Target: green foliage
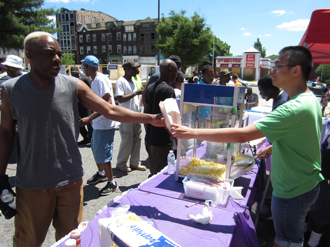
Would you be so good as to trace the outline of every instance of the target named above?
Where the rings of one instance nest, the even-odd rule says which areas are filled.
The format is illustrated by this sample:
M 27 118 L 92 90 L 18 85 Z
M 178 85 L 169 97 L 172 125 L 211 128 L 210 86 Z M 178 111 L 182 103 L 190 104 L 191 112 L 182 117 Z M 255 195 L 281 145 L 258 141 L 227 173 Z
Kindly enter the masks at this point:
M 330 83 L 330 80 L 326 80 L 325 83 Z
M 322 74 L 322 79 L 330 79 L 330 64 L 321 64 L 316 68 L 315 72 L 317 75 L 321 77 Z M 322 73 L 322 68 L 323 70 L 323 76 Z
M 251 81 L 253 81 L 253 76 L 250 74 L 248 74 L 244 76 L 244 80 Z
M 266 57 L 266 50 L 263 46 L 262 48 L 262 45 L 259 38 L 258 37 L 256 42 L 254 42 L 254 48 L 258 50 L 261 54 L 261 56 L 262 58 Z
M 274 54 L 273 55 L 267 56 L 267 58 L 271 58 L 272 60 L 276 60 L 278 57 L 278 55 Z
M 71 65 L 75 64 L 74 57 L 75 59 L 75 54 L 71 53 L 65 53 L 67 54 L 63 54 L 61 59 L 62 63 L 62 65 Z
M 46 9 L 42 9 L 41 7 L 45 0 L 0 0 L 0 24 L 1 22 L 0 31 L 0 47 L 6 49 L 22 49 L 25 36 L 31 32 L 36 31 L 45 31 L 51 33 L 55 33 L 56 31 L 55 25 L 46 17 L 52 15 L 53 15 L 57 12 L 52 8 Z
M 215 58 L 218 56 L 232 56 L 232 54 L 230 52 L 230 48 L 231 46 L 224 42 L 214 35 L 214 66 L 216 63 Z M 206 64 L 207 63 L 212 64 L 213 52 L 213 40 L 212 38 L 212 43 L 210 49 L 206 55 L 207 59 L 202 63 Z
M 206 54 L 210 51 L 213 44 L 213 35 L 209 27 L 205 24 L 205 20 L 196 13 L 191 18 L 191 19 L 185 16 L 185 11 L 182 10 L 180 14 L 176 13 L 172 10 L 169 14 L 169 18 L 162 17 L 161 22 L 157 25 L 156 30 L 160 37 L 155 44 L 160 51 L 160 53 L 167 57 L 174 54 L 180 56 L 182 59 L 182 67 L 187 67 L 203 61 Z

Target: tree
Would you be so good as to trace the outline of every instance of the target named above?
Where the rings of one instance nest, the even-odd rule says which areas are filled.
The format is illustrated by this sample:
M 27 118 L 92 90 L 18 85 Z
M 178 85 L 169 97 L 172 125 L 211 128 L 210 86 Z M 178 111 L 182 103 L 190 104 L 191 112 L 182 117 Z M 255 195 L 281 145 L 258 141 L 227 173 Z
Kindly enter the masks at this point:
M 62 63 L 62 65 L 71 65 L 75 64 L 74 57 L 75 59 L 75 54 L 73 53 L 65 53 L 67 54 L 63 54 L 61 59 Z
M 258 50 L 261 54 L 262 59 L 263 58 L 266 57 L 266 50 L 263 46 L 262 48 L 262 45 L 258 37 L 256 42 L 254 42 L 254 48 Z
M 1 22 L 0 31 L 0 47 L 4 49 L 22 49 L 24 37 L 31 32 L 36 31 L 45 31 L 50 33 L 54 33 L 58 30 L 55 29 L 55 24 L 52 24 L 52 20 L 51 20 L 46 17 L 57 13 L 53 8 L 43 9 L 41 7 L 45 0 L 0 0 L 0 24 Z
M 267 56 L 267 58 L 271 58 L 272 60 L 276 60 L 278 57 L 278 55 L 274 54 L 273 55 Z
M 330 64 L 321 64 L 316 68 L 315 72 L 317 75 L 321 77 L 321 79 L 330 79 Z
M 211 48 L 206 55 L 207 59 L 205 60 L 204 60 L 203 64 L 210 63 L 208 64 L 212 64 L 212 59 L 214 59 L 214 66 L 216 63 L 215 58 L 218 56 L 232 56 L 232 54 L 230 52 L 230 48 L 231 46 L 224 42 L 214 35 L 214 58 L 213 55 L 213 38 L 212 41 Z
M 172 10 L 169 18 L 162 17 L 161 22 L 157 25 L 156 30 L 160 37 L 156 42 L 156 46 L 165 57 L 175 54 L 182 58 L 182 64 L 183 68 L 202 62 L 205 58 L 205 55 L 209 52 L 213 42 L 213 35 L 209 27 L 205 24 L 205 20 L 196 13 L 190 19 L 185 16 L 185 11 L 181 10 L 181 14 L 177 14 Z

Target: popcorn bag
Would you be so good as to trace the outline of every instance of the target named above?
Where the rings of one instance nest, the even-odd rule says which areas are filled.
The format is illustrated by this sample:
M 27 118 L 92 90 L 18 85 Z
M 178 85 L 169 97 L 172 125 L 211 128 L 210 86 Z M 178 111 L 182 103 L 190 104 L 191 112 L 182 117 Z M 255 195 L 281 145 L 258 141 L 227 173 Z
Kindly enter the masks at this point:
M 169 98 L 165 100 L 160 102 L 159 105 L 161 112 L 165 120 L 166 125 L 168 129 L 170 129 L 170 125 L 174 123 L 177 124 L 181 124 L 181 119 L 180 114 L 177 103 L 176 99 L 172 98 Z

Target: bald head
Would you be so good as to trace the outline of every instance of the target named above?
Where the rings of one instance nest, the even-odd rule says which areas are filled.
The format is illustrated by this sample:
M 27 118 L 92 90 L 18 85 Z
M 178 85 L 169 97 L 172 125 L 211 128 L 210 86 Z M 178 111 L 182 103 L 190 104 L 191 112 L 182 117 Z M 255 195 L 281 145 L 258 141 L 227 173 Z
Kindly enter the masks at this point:
M 176 63 L 170 59 L 165 59 L 160 63 L 160 67 L 161 79 L 168 83 L 175 81 L 177 73 L 178 68 L 177 67 Z

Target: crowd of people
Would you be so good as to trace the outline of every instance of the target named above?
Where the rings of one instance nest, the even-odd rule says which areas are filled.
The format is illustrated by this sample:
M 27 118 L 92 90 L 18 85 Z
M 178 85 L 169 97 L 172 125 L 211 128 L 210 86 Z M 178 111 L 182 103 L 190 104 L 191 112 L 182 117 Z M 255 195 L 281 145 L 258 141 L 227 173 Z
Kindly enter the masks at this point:
M 148 153 L 150 177 L 161 171 L 167 164 L 167 154 L 176 147 L 177 139 L 197 139 L 225 143 L 234 142 L 241 143 L 267 136 L 271 145 L 258 153 L 257 158 L 272 157 L 272 167 L 271 178 L 273 190 L 271 206 L 276 236 L 274 246 L 302 246 L 304 238 L 304 224 L 308 211 L 313 230 L 308 244 L 312 247 L 317 245 L 326 224 L 330 222 L 330 217 L 322 213 L 325 205 L 329 205 L 329 186 L 321 172 L 321 160 L 320 139 L 322 131 L 322 113 L 320 105 L 315 96 L 309 90 L 306 83 L 312 68 L 312 56 L 305 47 L 286 47 L 281 50 L 270 75 L 261 78 L 258 83 L 260 94 L 266 101 L 273 99 L 272 112 L 265 117 L 243 128 L 199 129 L 173 124 L 170 130 L 166 129 L 158 103 L 168 98 L 175 98 L 179 104 L 181 97 L 181 85 L 187 77 L 181 70 L 181 57 L 173 55 L 161 61 L 158 72 L 152 75 L 144 90 L 137 76 L 140 65 L 130 61 L 123 63 L 124 75 L 117 80 L 114 94 L 109 78 L 98 70 L 99 60 L 94 56 L 88 54 L 81 62 L 85 75 L 82 75 L 77 67 L 71 68 L 71 76 L 60 74 L 61 58 L 62 52 L 59 44 L 53 36 L 45 32 L 32 32 L 24 39 L 24 52 L 31 66 L 29 74 L 22 73 L 22 61 L 12 56 L 7 56 L 4 66 L 9 78 L 2 85 L 1 96 L 2 100 L 0 134 L 0 191 L 7 189 L 16 195 L 16 206 L 14 246 L 41 246 L 46 236 L 51 221 L 56 231 L 56 240 L 60 239 L 78 226 L 83 220 L 83 167 L 78 145 L 90 144 L 98 171 L 86 183 L 94 185 L 103 181 L 107 184 L 98 192 L 102 196 L 108 195 L 119 187 L 113 177 L 112 164 L 115 128 L 119 125 L 121 141 L 115 168 L 125 173 L 133 170 L 146 171 L 146 167 L 141 165 L 140 154 L 142 135 L 141 123 L 146 128 L 145 147 Z M 232 75 L 228 69 L 221 70 L 217 79 L 211 65 L 204 65 L 199 75 L 196 71 L 188 83 L 229 86 L 242 86 L 236 74 Z M 8 162 L 13 146 L 16 124 L 19 137 L 19 151 L 16 178 L 16 193 L 11 189 L 6 172 Z M 247 88 L 245 108 L 250 109 L 258 104 L 258 95 L 252 92 L 252 88 Z M 208 106 L 200 110 L 200 118 L 207 118 L 212 114 Z M 0 201 L 0 210 L 7 210 L 8 205 Z M 80 132 L 84 140 L 77 143 Z M 185 115 L 183 120 L 192 116 Z M 115 96 L 119 105 L 115 104 Z

